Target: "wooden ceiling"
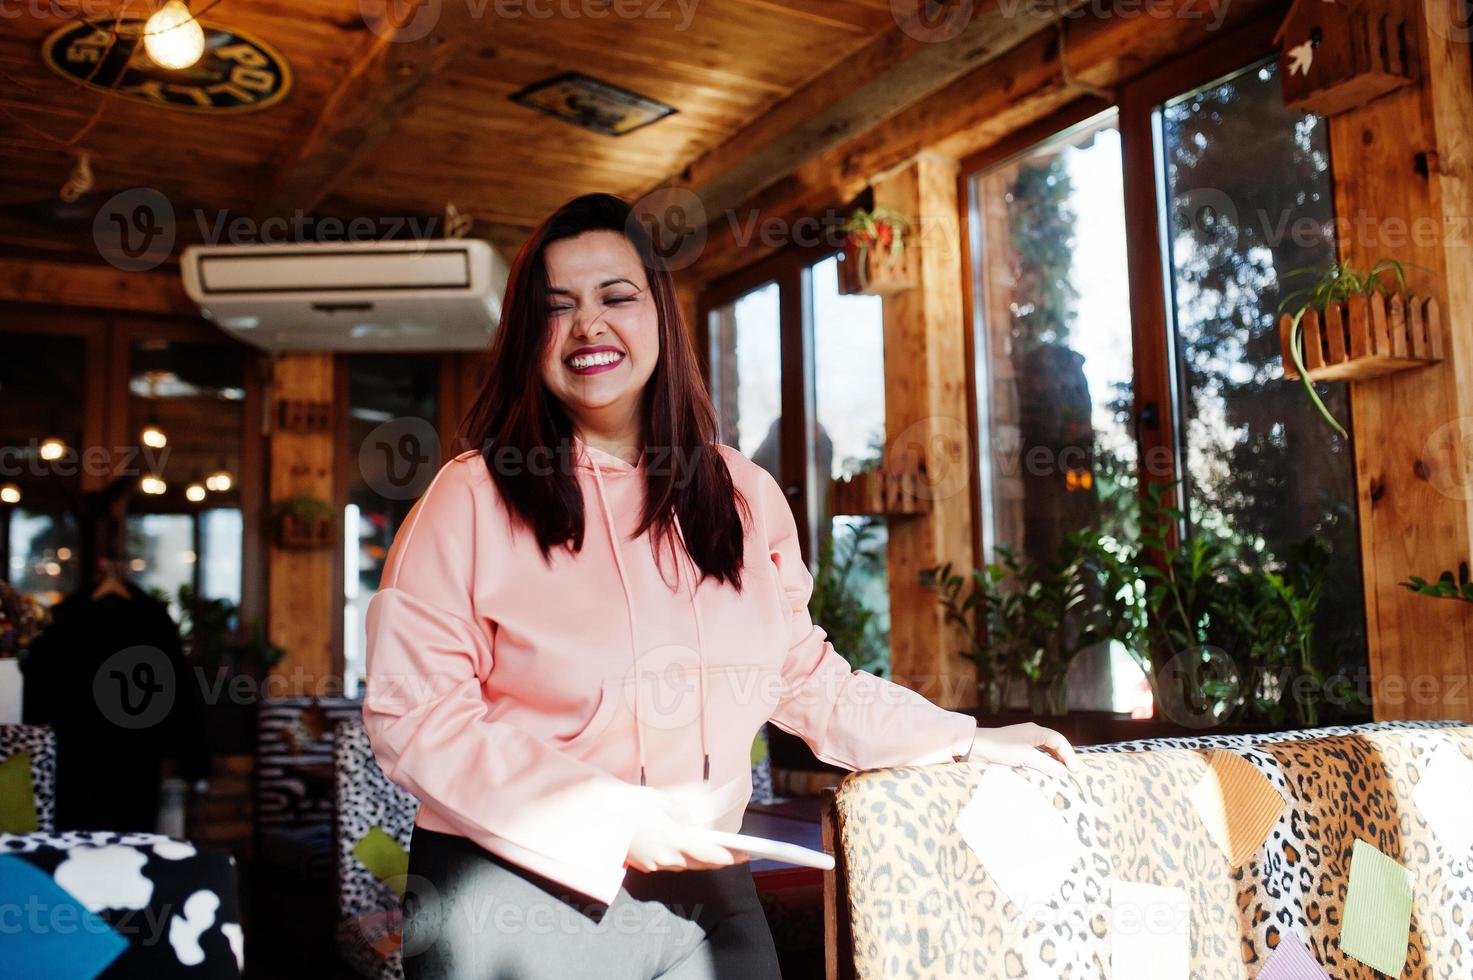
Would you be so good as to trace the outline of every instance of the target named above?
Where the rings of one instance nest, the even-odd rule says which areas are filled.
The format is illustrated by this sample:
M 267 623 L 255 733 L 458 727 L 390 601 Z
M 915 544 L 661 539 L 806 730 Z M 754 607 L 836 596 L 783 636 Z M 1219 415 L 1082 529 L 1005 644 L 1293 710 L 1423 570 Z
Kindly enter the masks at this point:
M 942 0 L 966 16 L 938 40 L 933 0 L 217 0 L 203 20 L 252 35 L 278 50 L 292 68 L 295 86 L 284 100 L 258 112 L 208 116 L 111 97 L 56 76 L 41 60 L 42 40 L 67 21 L 31 12 L 5 22 L 0 47 L 0 253 L 0 299 L 186 313 L 191 309 L 167 267 L 150 278 L 103 265 L 91 231 L 100 203 L 121 190 L 148 186 L 165 195 L 177 211 L 177 244 L 202 240 L 201 227 L 225 217 L 441 218 L 448 202 L 475 218 L 474 232 L 510 255 L 541 218 L 575 194 L 601 189 L 633 200 L 661 185 L 698 193 L 713 231 L 687 286 L 753 262 L 767 246 L 735 241 L 737 222 L 793 219 L 851 199 L 873 176 L 926 149 L 961 157 L 1087 93 L 1108 96 L 1110 87 L 1209 39 L 1213 29 L 1243 26 L 1287 0 L 1242 0 L 1225 7 L 1223 24 L 1210 23 L 1211 0 L 1172 0 L 1180 16 L 1073 16 L 1088 0 L 1032 5 L 993 0 Z M 618 138 L 592 132 L 510 101 L 510 94 L 574 69 L 673 106 L 676 113 Z M 30 132 L 34 126 L 65 140 L 102 107 L 100 120 L 79 146 L 92 154 L 96 190 L 74 206 L 62 206 L 57 194 L 73 164 L 73 152 Z M 400 12 L 398 29 L 383 25 L 372 13 L 386 3 Z M 142 14 L 149 0 L 115 0 Z
M 729 139 L 773 105 L 895 25 L 888 0 L 685 0 L 622 0 L 618 9 L 640 11 L 640 17 L 619 17 L 604 0 L 443 0 L 437 29 L 421 40 L 395 40 L 364 25 L 372 0 L 221 0 L 204 21 L 242 30 L 276 48 L 292 66 L 295 87 L 281 103 L 257 112 L 210 116 L 152 106 L 88 90 L 56 75 L 41 61 L 41 41 L 66 19 L 29 13 L 7 22 L 0 40 L 0 170 L 0 249 L 11 255 L 88 259 L 95 202 L 67 211 L 56 196 L 72 165 L 72 153 L 31 132 L 24 123 L 65 139 L 77 131 L 106 99 L 101 120 L 79 146 L 91 153 L 97 195 L 144 185 L 163 192 L 181 215 L 180 241 L 199 240 L 193 209 L 258 218 L 297 211 L 340 216 L 441 215 L 448 201 L 477 218 L 476 232 L 513 247 L 541 217 L 574 194 L 599 189 L 634 198 Z M 509 101 L 510 93 L 569 69 L 581 71 L 677 107 L 676 114 L 620 138 L 593 133 Z

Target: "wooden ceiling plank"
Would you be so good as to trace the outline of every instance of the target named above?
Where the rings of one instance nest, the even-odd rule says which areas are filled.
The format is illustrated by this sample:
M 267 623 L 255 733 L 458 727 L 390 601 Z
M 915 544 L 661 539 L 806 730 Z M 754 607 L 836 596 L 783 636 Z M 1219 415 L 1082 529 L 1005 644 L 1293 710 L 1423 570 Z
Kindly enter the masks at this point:
M 417 93 L 435 74 L 441 71 L 478 33 L 473 4 L 441 3 L 436 27 L 417 39 L 418 26 L 414 14 L 404 16 L 397 31 L 383 24 L 371 32 L 351 70 L 327 98 L 322 110 L 294 157 L 277 171 L 255 211 L 259 217 L 314 209 L 339 180 L 350 174 L 392 130 Z M 430 0 L 414 0 L 416 9 Z M 399 4 L 385 4 L 386 9 L 396 9 Z

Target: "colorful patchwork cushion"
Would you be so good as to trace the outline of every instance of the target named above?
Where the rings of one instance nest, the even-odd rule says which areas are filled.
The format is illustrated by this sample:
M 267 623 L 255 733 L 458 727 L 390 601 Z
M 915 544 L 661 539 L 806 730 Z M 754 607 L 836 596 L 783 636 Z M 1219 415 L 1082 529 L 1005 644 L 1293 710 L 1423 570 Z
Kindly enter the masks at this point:
M 54 929 L 22 919 L 0 932 L 0 973 L 7 977 L 77 978 L 139 976 L 166 978 L 239 978 L 244 970 L 244 948 L 234 859 L 225 851 L 197 847 L 188 841 L 151 833 L 96 832 L 0 834 L 0 907 L 46 910 Z

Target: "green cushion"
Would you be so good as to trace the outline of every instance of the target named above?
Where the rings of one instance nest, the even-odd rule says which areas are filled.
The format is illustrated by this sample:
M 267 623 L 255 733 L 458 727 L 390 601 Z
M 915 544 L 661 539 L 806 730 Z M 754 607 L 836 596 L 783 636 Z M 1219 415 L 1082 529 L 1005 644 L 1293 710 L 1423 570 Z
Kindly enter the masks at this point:
M 30 750 L 22 750 L 0 764 L 0 833 L 31 833 L 38 830 L 38 819 L 32 782 Z
M 404 891 L 404 879 L 408 871 L 409 853 L 394 838 L 378 826 L 373 826 L 354 846 L 353 853 L 371 873 L 402 898 Z

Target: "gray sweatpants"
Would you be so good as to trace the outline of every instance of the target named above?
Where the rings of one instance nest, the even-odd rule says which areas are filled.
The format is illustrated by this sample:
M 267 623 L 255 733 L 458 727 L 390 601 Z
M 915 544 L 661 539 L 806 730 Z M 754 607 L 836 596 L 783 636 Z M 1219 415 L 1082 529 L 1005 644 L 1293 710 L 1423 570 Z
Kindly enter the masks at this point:
M 414 827 L 404 899 L 403 960 L 406 980 L 575 980 L 586 977 L 602 980 L 780 980 L 776 949 L 747 862 L 715 869 L 648 872 L 629 869 L 619 894 L 607 905 L 484 850 L 468 838 Z

